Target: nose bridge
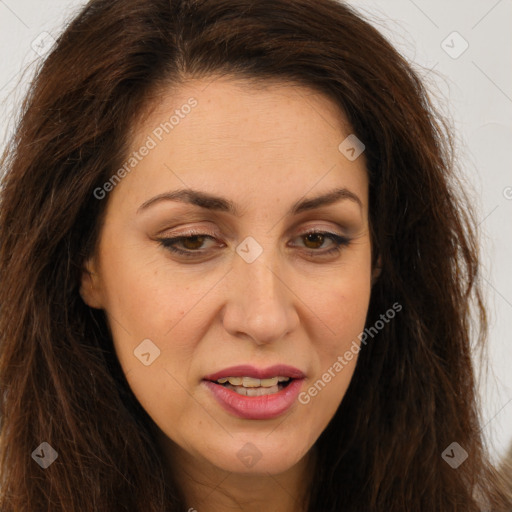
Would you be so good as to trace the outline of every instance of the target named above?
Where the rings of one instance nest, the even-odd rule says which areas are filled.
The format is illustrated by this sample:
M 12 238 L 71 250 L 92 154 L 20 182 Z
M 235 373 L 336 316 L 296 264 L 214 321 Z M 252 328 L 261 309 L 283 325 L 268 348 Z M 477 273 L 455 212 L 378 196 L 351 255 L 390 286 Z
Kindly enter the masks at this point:
M 285 283 L 278 250 L 272 247 L 263 248 L 256 240 L 249 237 L 237 247 L 231 276 L 232 282 L 231 290 L 224 319 L 225 328 L 235 335 L 246 334 L 259 343 L 268 343 L 282 337 L 295 327 L 297 320 L 290 291 Z
M 268 250 L 265 256 L 261 255 L 257 260 L 251 263 L 240 261 L 235 265 L 235 273 L 240 280 L 244 285 L 241 290 L 243 294 L 252 305 L 265 309 L 271 307 L 273 302 L 282 302 L 284 297 L 281 289 L 282 283 L 279 279 L 279 265 L 276 264 L 275 257 L 270 254 Z

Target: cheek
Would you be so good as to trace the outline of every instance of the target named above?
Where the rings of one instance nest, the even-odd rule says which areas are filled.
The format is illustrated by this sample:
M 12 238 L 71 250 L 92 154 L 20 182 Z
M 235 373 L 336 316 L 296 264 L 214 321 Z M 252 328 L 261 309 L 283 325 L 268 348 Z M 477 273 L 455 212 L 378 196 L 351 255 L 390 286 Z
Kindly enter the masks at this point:
M 140 404 L 159 425 L 173 425 L 173 433 L 190 430 L 192 426 L 190 420 L 197 412 L 197 404 L 186 390 L 194 385 L 191 379 L 191 370 L 196 349 L 208 328 L 201 323 L 206 317 L 204 297 L 218 279 L 205 275 L 204 279 L 190 278 L 190 273 L 170 272 L 165 263 L 152 261 L 143 258 L 127 256 L 122 263 L 114 260 L 106 261 L 102 271 L 111 278 L 106 280 L 107 298 L 106 308 L 116 354 L 131 389 Z
M 360 336 L 364 330 L 371 288 L 369 281 L 361 276 L 347 279 L 340 279 L 335 288 L 336 292 L 325 294 L 323 300 L 319 297 L 314 303 L 320 312 L 319 333 L 325 333 L 312 339 L 315 356 L 317 360 L 312 378 L 307 379 L 298 400 L 302 407 L 309 411 L 312 424 L 309 430 L 314 434 L 313 438 L 321 432 L 332 418 L 344 397 L 352 379 L 361 347 Z
M 136 245 L 120 248 L 113 243 L 105 243 L 101 269 L 103 280 L 104 304 L 112 331 L 114 343 L 121 359 L 133 363 L 128 357 L 143 339 L 150 338 L 164 351 L 165 346 L 162 340 L 173 338 L 173 350 L 193 351 L 194 337 L 200 338 L 200 325 L 193 329 L 189 325 L 193 316 L 190 312 L 200 311 L 202 307 L 201 301 L 218 280 L 218 276 L 208 273 L 201 276 L 196 276 L 191 268 L 179 270 L 169 264 L 159 251 L 152 251 L 149 258 L 147 249 Z M 189 334 L 187 339 L 180 335 L 187 325 Z
M 371 285 L 370 264 L 368 258 L 368 264 L 363 263 L 344 268 L 341 272 L 335 274 L 320 287 L 316 289 L 315 294 L 308 301 L 313 307 L 314 311 L 317 315 L 319 324 L 323 326 L 328 335 L 317 341 L 324 365 L 332 361 L 339 355 L 347 350 L 355 339 L 358 343 L 358 337 L 364 329 L 371 293 Z
M 352 378 L 361 346 L 360 338 L 365 326 L 371 291 L 371 261 L 368 255 L 360 253 L 360 259 L 348 263 L 321 286 L 315 289 L 315 294 L 308 299 L 317 317 L 318 330 L 316 335 L 311 337 L 317 361 L 314 377 L 306 383 L 304 392 L 299 399 L 300 403 L 317 411 L 323 423 L 332 417 L 344 396 Z

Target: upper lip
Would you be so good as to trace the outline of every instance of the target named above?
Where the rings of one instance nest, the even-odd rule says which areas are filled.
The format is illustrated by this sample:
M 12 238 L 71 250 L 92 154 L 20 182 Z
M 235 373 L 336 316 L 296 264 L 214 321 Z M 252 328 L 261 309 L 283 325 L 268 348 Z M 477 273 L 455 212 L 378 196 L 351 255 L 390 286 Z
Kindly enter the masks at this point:
M 279 364 L 265 368 L 259 368 L 249 365 L 241 365 L 229 367 L 212 374 L 204 376 L 204 380 L 215 381 L 222 378 L 231 377 L 242 377 L 244 376 L 263 379 L 271 378 L 277 376 L 289 377 L 295 379 L 300 379 L 306 377 L 303 372 L 296 368 L 288 365 Z

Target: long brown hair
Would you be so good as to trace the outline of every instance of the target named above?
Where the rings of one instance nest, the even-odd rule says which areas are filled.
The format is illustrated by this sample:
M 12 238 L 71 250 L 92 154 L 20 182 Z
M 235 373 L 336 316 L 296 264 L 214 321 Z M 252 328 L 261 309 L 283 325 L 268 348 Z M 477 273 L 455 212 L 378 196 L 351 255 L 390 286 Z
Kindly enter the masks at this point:
M 485 509 L 503 512 L 510 503 L 484 450 L 471 358 L 473 327 L 477 326 L 475 345 L 484 343 L 486 318 L 479 291 L 476 225 L 454 170 L 450 137 L 413 69 L 374 28 L 345 4 L 329 0 L 91 0 L 67 28 L 39 70 L 23 104 L 16 132 L 2 158 L 3 178 L 0 209 L 0 508 L 1 512 L 68 511 L 171 511 L 188 509 L 178 486 L 165 474 L 164 462 L 152 434 L 153 422 L 133 395 L 115 356 L 104 313 L 86 307 L 78 292 L 83 261 L 94 251 L 108 199 L 98 200 L 93 193 L 123 165 L 135 120 L 158 101 L 160 93 L 189 79 L 219 73 L 264 83 L 270 79 L 311 86 L 336 102 L 344 111 L 356 136 L 364 142 L 370 183 L 370 219 L 375 255 L 379 255 L 382 273 L 373 288 L 367 323 L 372 326 L 395 301 L 404 309 L 362 349 L 351 384 L 334 418 L 317 441 L 318 465 L 311 491 L 309 512 L 414 511 L 470 512 Z M 45 442 L 59 454 L 53 464 L 43 470 L 31 454 Z M 455 442 L 469 455 L 457 468 L 451 467 L 443 453 Z

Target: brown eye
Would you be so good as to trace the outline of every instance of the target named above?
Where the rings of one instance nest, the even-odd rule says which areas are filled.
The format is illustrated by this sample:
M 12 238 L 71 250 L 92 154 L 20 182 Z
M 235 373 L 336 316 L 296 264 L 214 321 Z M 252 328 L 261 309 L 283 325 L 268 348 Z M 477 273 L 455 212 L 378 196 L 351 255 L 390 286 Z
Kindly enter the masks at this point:
M 342 246 L 348 246 L 351 240 L 347 237 L 328 232 L 316 231 L 308 232 L 298 236 L 298 238 L 302 240 L 302 247 L 311 251 L 312 255 L 322 256 L 332 254 L 340 251 Z M 326 246 L 324 245 L 328 239 L 331 243 Z M 325 250 L 321 250 L 323 247 Z
M 206 238 L 210 238 L 203 235 L 194 235 L 196 236 L 187 237 L 182 239 L 182 245 L 185 249 L 190 250 L 196 250 L 200 249 L 204 242 Z
M 304 240 L 306 240 L 306 244 L 307 248 L 312 249 L 318 249 L 323 245 L 325 238 L 324 234 L 320 233 L 308 233 L 310 234 L 303 235 Z M 310 245 L 307 244 L 312 244 Z
M 203 247 L 206 241 L 211 240 L 215 241 L 216 240 L 213 236 L 205 234 L 192 234 L 188 236 L 183 235 L 178 237 L 160 239 L 159 242 L 163 247 L 172 252 L 187 257 L 191 257 L 204 255 L 206 249 Z

